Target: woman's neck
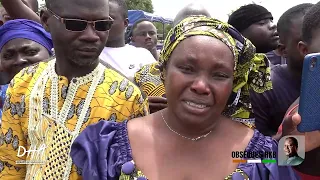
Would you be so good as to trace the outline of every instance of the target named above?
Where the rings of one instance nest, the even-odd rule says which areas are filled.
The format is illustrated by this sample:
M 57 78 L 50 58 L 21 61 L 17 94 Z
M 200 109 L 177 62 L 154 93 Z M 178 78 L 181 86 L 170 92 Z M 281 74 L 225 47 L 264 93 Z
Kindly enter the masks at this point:
M 222 114 L 220 117 L 216 118 L 213 120 L 208 121 L 198 125 L 192 124 L 188 124 L 181 120 L 172 112 L 171 112 L 168 108 L 162 111 L 161 111 L 163 119 L 163 124 L 167 127 L 169 131 L 171 131 L 179 136 L 192 139 L 193 138 L 204 138 L 203 136 L 207 135 L 208 136 L 211 134 L 215 134 L 216 132 L 214 131 L 218 131 L 220 126 L 221 126 L 221 121 L 223 117 Z

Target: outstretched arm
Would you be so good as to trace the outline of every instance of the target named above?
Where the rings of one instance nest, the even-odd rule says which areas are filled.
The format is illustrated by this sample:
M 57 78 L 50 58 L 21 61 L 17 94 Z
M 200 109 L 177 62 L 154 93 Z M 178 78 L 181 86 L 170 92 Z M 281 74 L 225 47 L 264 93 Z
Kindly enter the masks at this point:
M 36 12 L 31 9 L 32 5 L 28 0 L 1 0 L 1 3 L 9 15 L 14 19 L 27 19 L 35 21 L 40 23 L 40 18 L 37 14 Z

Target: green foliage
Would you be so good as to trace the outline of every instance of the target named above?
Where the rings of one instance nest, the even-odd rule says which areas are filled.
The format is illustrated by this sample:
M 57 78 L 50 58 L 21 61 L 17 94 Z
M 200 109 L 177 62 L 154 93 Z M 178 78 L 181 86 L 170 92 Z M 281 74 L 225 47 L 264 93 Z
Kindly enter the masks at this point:
M 162 23 L 154 22 L 154 26 L 155 25 L 157 29 L 158 39 L 160 40 L 164 40 L 170 30 L 171 30 L 172 26 L 171 24 L 165 24 L 163 25 Z
M 129 10 L 142 10 L 146 12 L 152 13 L 154 12 L 153 7 L 152 0 L 126 0 L 126 4 L 127 4 Z

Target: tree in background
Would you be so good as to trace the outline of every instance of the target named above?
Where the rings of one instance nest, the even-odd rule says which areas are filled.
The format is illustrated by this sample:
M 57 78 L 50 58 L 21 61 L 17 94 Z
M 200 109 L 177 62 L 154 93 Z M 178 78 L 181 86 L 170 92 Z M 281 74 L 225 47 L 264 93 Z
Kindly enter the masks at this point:
M 158 39 L 160 40 L 164 40 L 166 37 L 168 33 L 171 29 L 172 28 L 172 24 L 165 24 L 163 25 L 162 23 L 156 22 L 153 24 L 155 25 L 157 29 Z
M 127 4 L 129 10 L 142 10 L 146 12 L 152 13 L 154 12 L 153 7 L 152 0 L 126 0 L 126 4 Z

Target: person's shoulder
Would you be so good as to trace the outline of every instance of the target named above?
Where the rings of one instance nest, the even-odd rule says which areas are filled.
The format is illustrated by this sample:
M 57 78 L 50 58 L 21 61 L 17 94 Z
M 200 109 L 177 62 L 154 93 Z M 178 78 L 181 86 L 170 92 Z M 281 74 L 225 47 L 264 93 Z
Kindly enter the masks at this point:
M 287 64 L 278 64 L 271 67 L 271 80 L 273 84 L 278 82 L 287 81 L 288 76 L 289 72 Z
M 47 61 L 43 62 L 39 62 L 29 66 L 21 70 L 17 75 L 20 75 L 20 77 L 28 77 L 32 76 L 31 77 L 35 75 L 36 74 L 40 73 L 47 67 L 48 63 Z
M 265 136 L 256 129 L 254 130 L 254 134 L 249 143 L 247 149 L 249 149 L 251 151 L 262 152 L 260 151 L 267 152 L 277 152 L 278 150 L 278 142 L 271 137 L 267 136 Z
M 120 137 L 121 138 L 125 138 L 121 136 L 126 136 L 126 134 L 122 133 L 127 131 L 127 120 L 125 120 L 121 122 L 115 122 L 102 119 L 96 123 L 88 125 L 79 135 L 75 140 L 74 144 L 82 144 L 86 142 L 95 142 L 103 140 L 107 140 L 113 143 L 118 143 Z
M 91 135 L 91 139 L 95 140 L 99 138 L 100 138 L 101 135 L 107 135 L 105 134 L 115 133 L 115 132 L 123 130 L 123 128 L 126 128 L 127 122 L 127 120 L 126 120 L 122 122 L 114 122 L 101 119 L 100 121 L 94 124 L 92 124 L 88 125 L 84 131 L 82 131 L 86 134 L 97 133 L 99 133 L 92 136 Z M 94 136 L 97 135 L 99 136 Z
M 132 138 L 130 139 L 136 139 L 141 140 L 145 138 L 152 137 L 150 136 L 146 136 L 150 131 L 152 124 L 152 122 L 155 116 L 155 112 L 154 114 L 150 114 L 146 116 L 136 118 L 128 121 L 127 126 L 128 132 L 128 136 Z
M 151 63 L 156 61 L 156 60 L 153 56 L 150 51 L 146 49 L 141 47 L 137 47 L 130 45 L 126 44 L 126 46 L 124 47 L 126 47 L 132 51 L 133 54 L 134 52 L 135 58 L 136 58 L 140 60 L 141 61 L 146 61 L 147 63 Z
M 282 79 L 285 77 L 283 77 L 286 73 L 287 69 L 287 65 L 285 64 L 280 65 L 279 63 L 279 65 L 275 65 L 271 67 L 271 75 L 272 89 L 267 90 L 262 93 L 256 93 L 252 92 L 253 95 L 258 94 L 257 96 L 266 96 L 268 97 L 274 95 L 275 91 L 280 87 L 283 86 L 283 83 L 285 79 Z
M 129 99 L 132 97 L 139 97 L 138 101 L 142 103 L 143 102 L 145 98 L 139 87 L 132 82 L 128 79 L 114 70 L 110 68 L 106 68 L 105 71 L 103 78 L 101 80 L 100 84 L 104 89 L 108 89 L 109 94 L 112 95 L 116 94 L 117 91 L 123 92 L 125 92 L 120 94 L 123 94 L 125 97 L 125 99 Z
M 273 89 L 281 89 L 291 84 L 290 81 L 294 81 L 294 80 L 290 74 L 287 64 L 280 64 L 272 66 L 271 71 L 271 78 Z
M 304 158 L 303 158 L 299 156 L 297 156 L 296 159 L 301 162 L 304 161 Z
M 138 117 L 133 119 L 129 121 L 128 121 L 127 125 L 128 129 L 135 131 L 135 130 L 139 131 L 142 126 L 144 126 L 144 125 L 147 119 L 148 120 L 149 120 L 154 116 L 151 114 L 146 116 L 140 117 Z
M 30 85 L 34 84 L 34 83 L 39 77 L 48 65 L 48 62 L 41 62 L 34 64 L 23 69 L 12 79 L 9 86 L 13 88 L 14 87 L 27 87 Z
M 290 161 L 286 163 L 291 166 L 296 166 L 301 164 L 304 160 L 304 159 L 299 156 L 294 156 L 296 157 L 292 157 L 287 160 Z
M 274 98 L 273 99 L 274 95 L 274 88 L 275 90 L 274 86 L 272 86 L 272 89 L 269 89 L 265 91 L 260 93 L 255 91 L 251 89 L 250 90 L 250 96 L 251 104 L 254 106 L 252 107 L 256 107 L 257 104 L 260 104 L 264 106 L 273 102 Z M 272 84 L 273 85 L 273 81 Z
M 149 84 L 151 82 L 149 81 L 145 81 L 142 79 L 149 79 L 147 78 L 153 76 L 153 80 L 155 80 L 155 78 L 160 82 L 161 82 L 160 75 L 160 65 L 158 61 L 155 62 L 151 63 L 150 63 L 143 66 L 135 73 L 135 79 L 134 77 L 136 84 L 138 84 L 140 86 L 145 83 Z
M 121 49 L 127 50 L 125 51 L 130 51 L 130 53 L 141 52 L 141 48 L 142 50 L 143 48 L 132 46 L 134 45 L 127 44 Z
M 159 72 L 157 71 L 160 71 L 160 65 L 158 61 L 150 63 L 149 63 L 142 66 L 141 69 L 136 73 L 143 73 L 140 71 L 145 71 L 143 72 L 147 71 L 149 73 L 154 73 L 154 71 L 157 75 Z
M 112 179 L 117 179 L 115 178 L 121 174 L 112 173 L 104 170 L 113 168 L 111 172 L 116 172 L 118 167 L 119 167 L 129 158 L 130 150 L 130 144 L 128 140 L 127 132 L 126 127 L 128 122 L 126 121 L 120 123 L 105 121 L 103 120 L 95 124 L 90 125 L 82 131 L 72 144 L 71 149 L 70 155 L 74 163 L 78 168 L 82 169 L 82 176 L 86 179 L 102 179 L 108 177 Z
M 131 45 L 127 45 L 133 48 L 137 51 L 141 53 L 144 53 L 144 56 L 146 54 L 150 54 L 151 55 L 150 51 L 146 49 L 141 47 L 136 47 Z
M 127 53 L 131 55 L 133 54 L 138 57 L 146 57 L 144 56 L 151 57 L 149 56 L 153 57 L 149 50 L 146 49 L 141 47 L 136 47 L 132 45 L 128 44 L 125 45 L 125 46 L 121 48 L 123 51 L 127 51 Z
M 120 121 L 124 121 L 121 119 L 131 119 L 139 116 L 143 116 L 149 113 L 147 97 L 140 89 L 140 88 L 128 79 L 112 69 L 108 67 L 104 69 L 104 73 L 99 82 L 99 85 L 97 89 L 95 94 L 104 102 L 104 106 L 108 106 L 112 107 L 112 109 L 116 110 L 117 114 L 124 118 L 120 118 Z
M 271 68 L 271 72 L 276 73 L 282 73 L 283 71 L 287 71 L 287 64 L 275 64 L 277 65 L 273 65 Z
M 109 67 L 106 67 L 103 79 L 101 80 L 100 84 L 104 83 L 111 84 L 111 85 L 114 84 L 121 85 L 126 87 L 131 86 L 133 86 L 133 88 L 139 88 L 127 78 L 115 70 Z
M 267 57 L 274 56 L 276 55 L 274 51 L 270 51 L 266 53 L 265 53 Z

